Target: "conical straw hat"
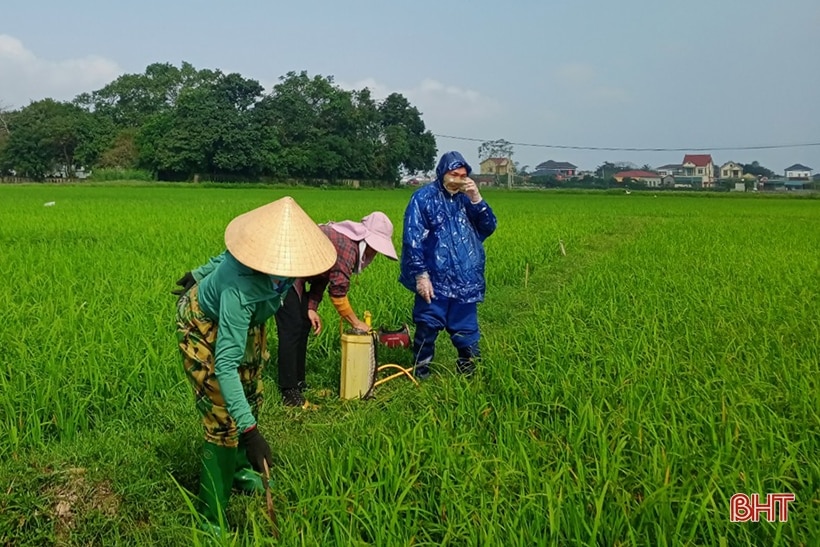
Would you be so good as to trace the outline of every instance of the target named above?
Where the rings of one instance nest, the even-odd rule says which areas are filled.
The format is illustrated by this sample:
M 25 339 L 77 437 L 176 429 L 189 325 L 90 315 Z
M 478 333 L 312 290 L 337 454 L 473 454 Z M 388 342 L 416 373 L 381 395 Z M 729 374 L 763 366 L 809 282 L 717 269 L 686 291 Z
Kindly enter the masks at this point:
M 243 214 L 233 219 L 226 228 L 225 235 L 226 247 L 239 262 L 253 269 L 264 273 L 286 277 L 307 277 L 324 272 L 331 268 L 337 259 L 336 249 L 328 238 L 291 197 L 284 197 L 278 200 Z

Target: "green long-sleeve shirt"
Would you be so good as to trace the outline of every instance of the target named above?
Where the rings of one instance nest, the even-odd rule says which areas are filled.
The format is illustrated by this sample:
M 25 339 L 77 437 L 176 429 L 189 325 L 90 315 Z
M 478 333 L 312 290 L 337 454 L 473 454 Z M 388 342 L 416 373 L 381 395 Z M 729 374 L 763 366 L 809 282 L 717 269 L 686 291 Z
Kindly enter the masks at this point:
M 229 413 L 236 422 L 240 433 L 256 423 L 244 393 L 237 370 L 244 356 L 249 328 L 262 324 L 277 312 L 284 296 L 293 284 L 293 279 L 265 274 L 251 269 L 237 261 L 227 250 L 192 272 L 199 285 L 199 304 L 203 312 L 218 324 L 215 352 L 215 373 Z

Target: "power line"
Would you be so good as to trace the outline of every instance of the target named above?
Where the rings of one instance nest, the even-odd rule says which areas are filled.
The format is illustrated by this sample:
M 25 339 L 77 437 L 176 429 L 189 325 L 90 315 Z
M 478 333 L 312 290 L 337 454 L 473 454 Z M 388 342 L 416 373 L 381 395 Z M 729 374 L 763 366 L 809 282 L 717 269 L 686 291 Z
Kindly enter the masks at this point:
M 820 142 L 806 143 L 747 146 L 725 147 L 698 147 L 676 148 L 651 148 L 629 147 L 598 147 L 542 144 L 541 144 L 510 142 L 509 144 L 517 146 L 558 149 L 600 151 L 620 151 L 643 152 L 698 152 L 752 150 L 777 149 L 808 147 L 813 147 L 820 146 Z M 489 142 L 484 139 L 438 134 L 432 134 L 437 137 L 476 142 Z

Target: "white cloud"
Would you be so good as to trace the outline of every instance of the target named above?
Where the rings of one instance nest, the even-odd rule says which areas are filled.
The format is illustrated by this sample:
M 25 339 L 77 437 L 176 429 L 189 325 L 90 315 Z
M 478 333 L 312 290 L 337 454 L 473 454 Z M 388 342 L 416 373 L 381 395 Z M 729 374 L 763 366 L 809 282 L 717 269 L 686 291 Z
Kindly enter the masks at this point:
M 59 100 L 69 100 L 80 93 L 98 89 L 118 77 L 123 71 L 116 62 L 97 55 L 55 61 L 40 58 L 34 53 L 26 48 L 21 41 L 7 34 L 0 34 L 0 82 L 4 82 L 0 91 L 0 102 L 6 107 L 23 107 L 31 101 L 50 97 Z
M 475 90 L 441 82 L 433 79 L 425 79 L 409 88 L 401 89 L 393 89 L 371 77 L 354 83 L 339 82 L 340 87 L 347 89 L 356 89 L 369 88 L 376 100 L 380 100 L 393 92 L 401 93 L 422 113 L 426 126 L 436 131 L 456 130 L 497 118 L 504 110 L 503 105 L 498 101 Z
M 387 86 L 378 82 L 373 78 L 367 78 L 351 84 L 343 82 L 335 82 L 344 89 L 353 90 L 359 90 L 365 88 L 370 89 L 373 98 L 378 101 L 383 99 L 388 95 L 396 90 L 388 88 Z

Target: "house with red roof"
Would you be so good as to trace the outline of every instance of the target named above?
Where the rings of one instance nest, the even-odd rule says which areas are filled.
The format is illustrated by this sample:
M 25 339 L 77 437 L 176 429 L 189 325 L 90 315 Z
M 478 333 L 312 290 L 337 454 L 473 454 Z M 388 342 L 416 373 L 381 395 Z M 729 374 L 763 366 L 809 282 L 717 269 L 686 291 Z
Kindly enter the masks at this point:
M 641 170 L 628 170 L 619 172 L 613 175 L 613 177 L 617 182 L 621 183 L 628 179 L 643 183 L 648 187 L 660 187 L 662 178 L 658 173 Z
M 682 176 L 692 178 L 701 181 L 701 186 L 704 188 L 712 187 L 715 183 L 717 170 L 710 154 L 685 154 L 682 164 Z

